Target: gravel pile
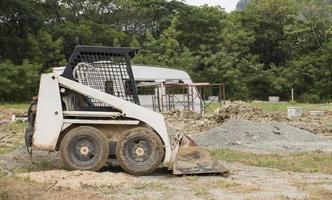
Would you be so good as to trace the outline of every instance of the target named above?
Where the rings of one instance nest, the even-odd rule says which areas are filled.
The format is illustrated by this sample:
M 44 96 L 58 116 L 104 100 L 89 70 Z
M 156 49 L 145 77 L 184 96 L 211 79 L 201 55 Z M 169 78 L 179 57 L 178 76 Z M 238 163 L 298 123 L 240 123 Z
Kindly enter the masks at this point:
M 286 151 L 302 152 L 303 151 L 321 151 L 332 152 L 332 141 L 323 138 L 310 132 L 289 126 L 288 125 L 276 122 L 256 122 L 245 120 L 230 120 L 223 123 L 222 126 L 208 130 L 204 133 L 192 135 L 192 138 L 200 145 L 205 147 L 218 149 L 221 148 L 232 148 L 246 150 L 254 152 L 263 153 Z

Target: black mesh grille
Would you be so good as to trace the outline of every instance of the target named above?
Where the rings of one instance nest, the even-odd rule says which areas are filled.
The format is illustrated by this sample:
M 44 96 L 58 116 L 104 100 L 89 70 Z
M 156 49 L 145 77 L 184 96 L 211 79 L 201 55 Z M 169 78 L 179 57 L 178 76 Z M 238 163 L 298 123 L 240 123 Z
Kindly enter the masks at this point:
M 70 78 L 83 84 L 96 89 L 102 91 L 131 102 L 139 104 L 138 99 L 137 92 L 131 68 L 130 63 L 130 56 L 129 54 L 132 49 L 124 48 L 116 48 L 104 47 L 100 48 L 96 47 L 89 47 L 85 46 L 81 48 L 76 47 L 69 64 L 66 68 L 63 76 Z M 108 106 L 103 103 L 95 99 L 89 99 L 94 106 Z

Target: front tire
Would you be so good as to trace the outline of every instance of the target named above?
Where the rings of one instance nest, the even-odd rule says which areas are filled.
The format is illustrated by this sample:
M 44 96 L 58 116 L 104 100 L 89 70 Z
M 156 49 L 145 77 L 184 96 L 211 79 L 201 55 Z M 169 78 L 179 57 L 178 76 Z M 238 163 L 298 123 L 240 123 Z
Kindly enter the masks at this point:
M 69 131 L 64 137 L 61 143 L 60 148 L 60 155 L 63 162 L 65 166 L 72 170 L 76 170 L 97 171 L 101 169 L 105 164 L 108 158 L 109 153 L 109 149 L 106 137 L 96 128 L 88 126 L 80 126 Z
M 133 175 L 146 175 L 151 173 L 157 169 L 160 165 L 164 157 L 164 150 L 162 141 L 156 133 L 150 129 L 141 127 L 131 129 L 121 136 L 116 146 L 116 157 L 122 169 L 127 172 Z

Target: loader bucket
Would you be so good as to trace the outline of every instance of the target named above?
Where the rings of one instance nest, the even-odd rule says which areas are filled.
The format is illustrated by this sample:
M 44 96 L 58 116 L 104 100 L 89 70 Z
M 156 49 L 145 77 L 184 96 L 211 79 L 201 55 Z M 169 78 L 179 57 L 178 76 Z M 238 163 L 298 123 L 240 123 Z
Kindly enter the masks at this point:
M 185 135 L 184 135 L 180 142 L 179 150 L 178 151 L 177 156 L 173 164 L 173 174 L 177 175 L 192 174 L 220 174 L 225 177 L 228 177 L 229 173 L 229 170 L 219 163 L 219 161 L 215 158 L 207 151 L 197 145 L 192 139 Z

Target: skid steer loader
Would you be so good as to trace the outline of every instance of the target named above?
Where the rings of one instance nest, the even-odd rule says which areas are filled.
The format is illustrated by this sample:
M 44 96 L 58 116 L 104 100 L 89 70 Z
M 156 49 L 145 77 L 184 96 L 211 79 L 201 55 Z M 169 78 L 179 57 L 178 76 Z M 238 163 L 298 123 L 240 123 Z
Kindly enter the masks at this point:
M 38 98 L 31 103 L 28 113 L 29 121 L 25 136 L 26 144 L 31 155 L 33 149 L 52 151 L 59 151 L 63 163 L 69 168 L 75 170 L 84 170 L 97 171 L 103 167 L 109 158 L 115 157 L 123 170 L 134 175 L 148 175 L 161 166 L 166 167 L 175 174 L 192 174 L 217 173 L 227 176 L 228 172 L 221 164 L 206 151 L 202 149 L 187 136 L 167 130 L 163 115 L 140 106 L 136 87 L 131 67 L 131 59 L 137 54 L 137 49 L 129 48 L 96 47 L 88 46 L 77 46 L 71 56 L 69 61 L 62 74 L 53 73 L 43 74 L 41 76 Z

